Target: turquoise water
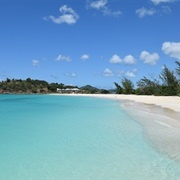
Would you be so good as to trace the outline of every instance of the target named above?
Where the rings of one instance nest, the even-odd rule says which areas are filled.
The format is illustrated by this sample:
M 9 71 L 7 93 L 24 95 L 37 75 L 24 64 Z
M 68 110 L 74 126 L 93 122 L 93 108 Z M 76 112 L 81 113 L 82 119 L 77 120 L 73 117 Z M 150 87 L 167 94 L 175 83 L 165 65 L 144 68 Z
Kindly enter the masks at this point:
M 34 95 L 0 95 L 0 180 L 95 180 L 172 180 L 180 179 L 180 165 L 162 154 L 158 153 L 146 140 L 143 135 L 142 127 L 132 119 L 132 116 L 128 115 L 121 107 L 119 102 L 108 99 L 86 97 L 66 96 Z

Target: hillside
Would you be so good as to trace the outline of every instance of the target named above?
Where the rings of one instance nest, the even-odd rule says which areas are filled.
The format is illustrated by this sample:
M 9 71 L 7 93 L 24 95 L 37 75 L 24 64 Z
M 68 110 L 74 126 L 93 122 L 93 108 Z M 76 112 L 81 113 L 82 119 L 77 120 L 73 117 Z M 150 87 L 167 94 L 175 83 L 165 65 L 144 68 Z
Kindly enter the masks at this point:
M 10 79 L 8 78 L 4 81 L 0 82 L 0 94 L 39 94 L 56 93 L 58 88 L 59 89 L 65 90 L 68 89 L 78 88 L 77 86 L 65 85 L 62 83 L 49 83 L 43 80 L 35 80 L 28 78 L 26 80 L 18 79 Z M 110 92 L 104 89 L 99 89 L 95 87 L 89 86 L 91 85 L 87 85 L 82 87 L 81 87 L 77 93 L 83 93 L 92 94 L 96 93 L 100 94 L 106 94 Z M 68 91 L 64 91 L 65 93 Z

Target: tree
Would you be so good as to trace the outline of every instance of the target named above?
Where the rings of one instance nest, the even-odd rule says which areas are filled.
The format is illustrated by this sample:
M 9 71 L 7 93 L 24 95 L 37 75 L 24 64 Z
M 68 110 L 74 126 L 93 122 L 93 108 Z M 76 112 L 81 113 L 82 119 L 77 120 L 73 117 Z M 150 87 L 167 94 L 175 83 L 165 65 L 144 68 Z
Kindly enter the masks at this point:
M 99 93 L 100 91 L 100 94 L 109 94 L 110 92 L 108 90 L 104 89 L 100 89 Z
M 128 79 L 124 77 L 121 82 L 123 87 L 123 93 L 128 94 L 133 94 L 134 92 L 134 88 L 133 90 L 134 86 L 131 80 Z
M 11 82 L 11 79 L 7 78 L 6 81 L 7 82 Z
M 176 63 L 178 67 L 175 69 L 176 71 L 177 76 L 179 84 L 178 90 L 178 94 L 180 94 L 180 61 L 176 61 L 175 63 Z
M 176 73 L 179 78 L 179 82 L 180 80 L 180 62 L 178 61 L 174 62 L 176 63 L 178 67 L 176 69 Z
M 32 82 L 31 78 L 27 78 L 26 81 L 26 82 L 31 83 Z
M 122 94 L 123 90 L 122 88 L 118 83 L 114 82 L 114 84 L 116 87 L 116 94 Z
M 162 81 L 161 92 L 162 95 L 177 95 L 178 93 L 178 86 L 179 84 L 177 79 L 176 76 L 175 76 L 173 71 L 170 71 L 164 64 L 164 67 L 160 75 L 161 76 L 159 76 Z
M 154 94 L 154 95 L 158 94 L 159 86 L 159 84 L 157 80 L 155 79 L 153 80 L 147 79 L 145 76 L 137 82 L 138 89 L 137 90 L 138 94 L 150 95 Z

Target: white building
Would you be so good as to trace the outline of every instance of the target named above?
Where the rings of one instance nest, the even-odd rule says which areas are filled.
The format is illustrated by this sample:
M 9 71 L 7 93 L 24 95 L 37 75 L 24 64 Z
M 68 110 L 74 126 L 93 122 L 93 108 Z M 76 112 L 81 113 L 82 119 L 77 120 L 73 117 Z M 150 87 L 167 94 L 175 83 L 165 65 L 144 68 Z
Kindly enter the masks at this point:
M 74 94 L 72 93 L 77 93 L 81 90 L 77 88 L 71 88 L 61 89 L 57 88 L 57 93 L 67 93 L 70 94 L 68 93 Z

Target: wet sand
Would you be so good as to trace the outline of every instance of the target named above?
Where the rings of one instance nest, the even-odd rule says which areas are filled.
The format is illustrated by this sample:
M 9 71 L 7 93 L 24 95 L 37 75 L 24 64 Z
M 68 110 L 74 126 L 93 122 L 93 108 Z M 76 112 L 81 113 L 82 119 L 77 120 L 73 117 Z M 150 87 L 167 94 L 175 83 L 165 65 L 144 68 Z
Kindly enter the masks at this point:
M 139 123 L 142 127 L 143 134 L 149 144 L 157 151 L 162 154 L 166 157 L 166 156 L 180 163 L 180 112 L 175 111 L 167 108 L 163 108 L 159 106 L 140 103 L 135 102 L 131 101 L 125 101 L 122 103 L 122 107 L 131 115 L 133 119 L 135 119 L 137 123 Z

